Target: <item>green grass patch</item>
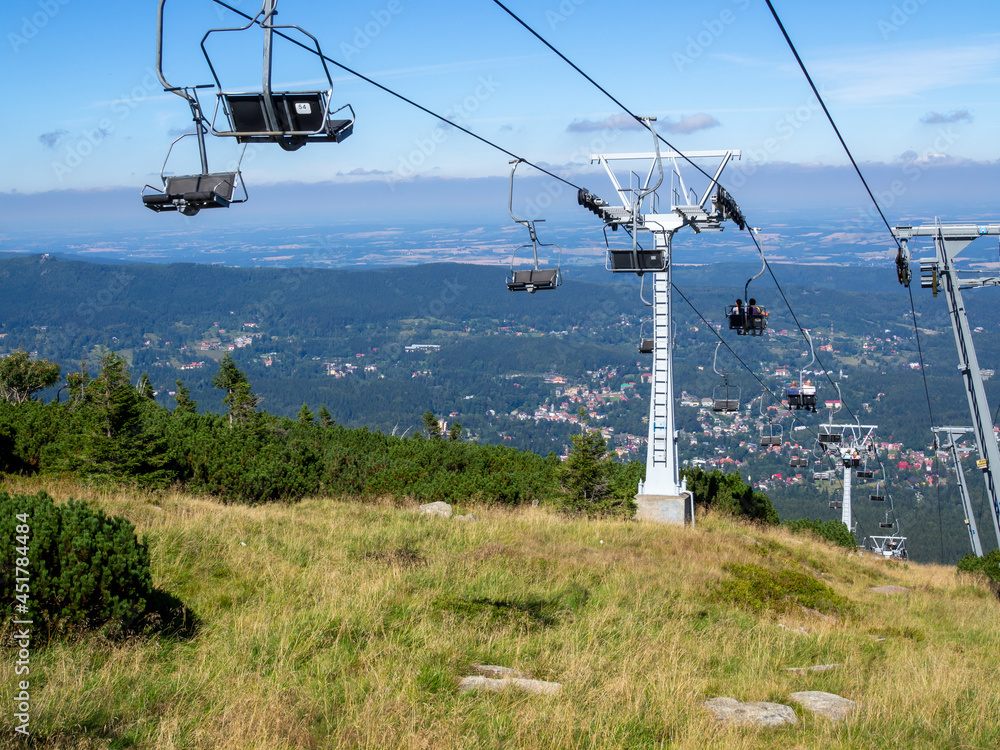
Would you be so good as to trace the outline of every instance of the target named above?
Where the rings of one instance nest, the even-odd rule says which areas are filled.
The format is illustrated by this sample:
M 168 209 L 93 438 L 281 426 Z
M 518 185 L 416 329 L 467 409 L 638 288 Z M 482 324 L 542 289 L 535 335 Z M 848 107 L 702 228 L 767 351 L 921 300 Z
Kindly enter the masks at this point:
M 806 574 L 788 569 L 773 570 L 753 563 L 734 563 L 726 564 L 723 569 L 730 574 L 730 578 L 717 585 L 714 592 L 716 601 L 728 604 L 757 613 L 768 612 L 780 613 L 789 611 L 798 606 L 808 607 L 824 614 L 844 616 L 854 613 L 854 606 L 825 584 Z

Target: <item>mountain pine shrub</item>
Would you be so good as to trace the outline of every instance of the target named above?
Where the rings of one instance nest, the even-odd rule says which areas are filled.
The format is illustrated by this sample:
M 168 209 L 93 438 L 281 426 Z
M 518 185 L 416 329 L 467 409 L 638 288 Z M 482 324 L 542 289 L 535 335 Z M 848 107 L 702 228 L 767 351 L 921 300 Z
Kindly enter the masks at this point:
M 8 594 L 3 604 L 5 621 L 16 614 L 19 620 L 33 620 L 33 632 L 51 635 L 72 630 L 92 629 L 112 622 L 127 623 L 142 613 L 152 593 L 149 552 L 145 542 L 137 539 L 133 525 L 125 518 L 106 515 L 103 511 L 91 509 L 82 501 L 73 501 L 58 506 L 45 491 L 34 495 L 12 495 L 0 490 L 0 590 L 14 593 L 18 567 L 28 572 L 27 613 L 15 612 L 14 607 L 21 603 Z M 28 555 L 19 554 L 18 547 L 26 536 Z

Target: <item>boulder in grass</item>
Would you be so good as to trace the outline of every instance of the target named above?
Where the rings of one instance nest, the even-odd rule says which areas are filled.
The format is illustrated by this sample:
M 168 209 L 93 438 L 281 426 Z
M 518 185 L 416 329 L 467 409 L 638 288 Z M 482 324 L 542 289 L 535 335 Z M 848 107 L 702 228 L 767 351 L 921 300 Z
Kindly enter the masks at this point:
M 451 505 L 443 501 L 436 501 L 436 502 L 420 505 L 418 511 L 419 513 L 438 517 L 449 518 L 453 517 L 453 509 Z
M 553 695 L 558 693 L 562 687 L 560 683 L 549 682 L 538 680 L 518 678 L 509 678 L 497 679 L 481 676 L 469 676 L 463 678 L 459 683 L 459 692 L 465 692 L 480 691 L 495 692 L 506 690 L 516 690 L 543 695 Z
M 750 702 L 742 703 L 732 698 L 724 697 L 716 697 L 701 704 L 715 715 L 716 719 L 721 723 L 749 726 L 764 727 L 775 727 L 797 723 L 797 718 L 794 711 L 791 707 L 781 704 L 766 702 Z
M 855 702 L 837 695 L 820 691 L 804 691 L 790 694 L 789 699 L 798 703 L 805 709 L 815 714 L 826 717 L 834 721 L 838 721 L 846 719 L 856 706 Z

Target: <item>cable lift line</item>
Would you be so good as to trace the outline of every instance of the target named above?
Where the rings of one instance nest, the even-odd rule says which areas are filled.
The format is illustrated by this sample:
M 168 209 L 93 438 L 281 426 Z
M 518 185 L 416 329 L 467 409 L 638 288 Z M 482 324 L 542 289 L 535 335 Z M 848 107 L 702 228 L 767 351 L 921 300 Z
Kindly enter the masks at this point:
M 428 108 L 351 68 L 321 53 L 320 57 L 325 61 L 396 98 L 515 159 L 520 159 L 530 166 L 578 191 L 583 190 L 580 186 L 524 158 L 465 127 L 452 121 Z M 654 133 L 658 140 L 664 143 L 676 153 L 677 157 L 686 161 L 705 176 L 711 178 L 712 176 L 694 162 L 690 156 L 678 151 L 662 136 Z M 544 40 L 539 38 L 569 64 L 620 106 L 627 111 L 625 107 Z M 232 12 L 248 21 L 253 21 L 253 17 L 241 11 L 223 0 L 212 0 L 215 4 Z M 315 52 L 300 41 L 288 36 L 278 29 L 274 34 L 310 52 Z M 794 313 L 769 264 L 766 265 L 794 318 Z M 746 221 L 741 212 L 733 217 L 738 225 L 745 226 Z M 697 313 L 697 310 L 676 286 L 671 283 L 670 288 L 676 290 Z M 761 253 L 763 251 L 752 231 L 751 238 Z M 527 26 L 504 6 L 497 3 L 523 25 Z M 744 367 L 753 374 L 750 368 L 740 360 Z M 630 112 L 631 116 L 640 121 L 639 117 Z M 706 325 L 708 321 L 698 313 Z M 730 210 L 724 205 L 722 210 Z M 532 34 L 539 35 L 529 28 Z M 802 329 L 796 318 L 797 325 Z
M 209 29 L 201 39 L 201 48 L 216 84 L 216 107 L 209 127 L 214 136 L 235 137 L 239 143 L 276 143 L 288 151 L 294 151 L 311 142 L 341 142 L 353 132 L 355 116 L 350 103 L 331 111 L 334 82 L 317 38 L 297 25 L 274 23 L 278 0 L 264 0 L 261 10 L 243 26 Z M 210 56 L 206 44 L 210 36 L 218 33 L 247 31 L 255 25 L 263 29 L 263 70 L 261 92 L 234 92 L 225 90 Z M 274 91 L 272 87 L 273 39 L 276 29 L 293 30 L 309 38 L 315 48 L 305 47 L 320 59 L 328 86 L 321 90 L 295 91 Z M 220 110 L 227 126 L 217 126 Z M 350 116 L 337 118 L 345 110 Z
M 161 187 L 157 188 L 147 184 L 140 191 L 141 200 L 146 207 L 158 213 L 175 211 L 187 216 L 194 216 L 202 209 L 227 207 L 234 203 L 243 203 L 249 198 L 239 169 L 243 158 L 243 151 L 233 171 L 211 173 L 209 168 L 205 137 L 209 129 L 196 91 L 204 86 L 178 87 L 168 82 L 163 71 L 163 23 L 166 0 L 160 0 L 158 7 L 157 26 L 156 70 L 160 82 L 166 92 L 178 95 L 189 105 L 194 126 L 193 132 L 181 135 L 172 142 L 160 170 Z M 175 145 L 191 135 L 196 139 L 201 169 L 197 174 L 166 175 L 166 169 Z M 237 188 L 242 189 L 242 197 L 237 197 Z
M 987 236 L 1000 236 L 1000 224 L 937 223 L 917 226 L 899 225 L 892 232 L 900 243 L 900 252 L 904 263 L 909 267 L 912 257 L 910 242 L 920 237 L 932 237 L 934 244 L 934 257 L 920 262 L 922 288 L 929 288 L 934 292 L 943 291 L 947 304 L 959 360 L 958 367 L 962 377 L 972 421 L 972 431 L 975 436 L 980 458 L 979 467 L 983 473 L 991 515 L 998 544 L 1000 540 L 1000 492 L 997 483 L 1000 466 L 1000 451 L 993 429 L 993 423 L 966 309 L 961 290 L 1000 285 L 1000 277 L 974 275 L 970 272 L 960 271 L 955 264 L 956 257 L 975 240 Z
M 575 190 L 579 190 L 580 186 L 565 178 L 511 151 L 405 96 L 321 52 L 317 52 L 299 40 L 289 36 L 276 26 L 273 29 L 273 34 L 311 53 L 316 54 L 324 61 L 415 108 L 451 127 L 505 154 L 513 159 L 517 159 Z M 232 12 L 248 21 L 253 21 L 254 17 L 245 13 L 224 0 L 210 0 L 215 4 Z
M 524 160 L 516 159 L 510 162 L 512 165 L 510 177 L 509 203 L 508 205 L 511 218 L 528 229 L 531 244 L 523 244 L 513 251 L 510 268 L 506 283 L 509 291 L 527 291 L 534 294 L 537 290 L 553 290 L 562 283 L 561 272 L 562 248 L 554 243 L 543 243 L 538 240 L 535 226 L 536 222 L 544 221 L 544 219 L 527 220 L 517 218 L 513 212 L 513 198 L 514 176 L 517 166 Z M 539 260 L 539 247 L 544 248 L 554 248 L 553 252 L 557 251 L 554 266 L 542 267 Z M 532 251 L 532 267 L 526 270 L 518 270 L 518 251 L 528 249 Z
M 640 117 L 568 58 L 499 0 L 494 0 L 494 3 L 568 65 L 636 121 L 648 125 L 645 118 Z M 619 215 L 618 221 L 609 221 L 619 210 L 587 191 L 578 192 L 578 202 L 607 220 L 607 224 L 614 230 L 625 223 L 625 215 Z M 749 235 L 761 256 L 768 271 L 799 330 L 804 334 L 804 330 L 764 254 L 756 235 L 756 230 L 750 230 Z M 724 214 L 728 214 L 727 218 L 732 218 L 740 229 L 748 228 L 748 221 L 734 201 L 731 206 L 725 198 L 728 194 L 720 183 L 718 197 L 720 203 L 719 207 Z M 670 149 L 678 159 L 684 160 L 705 177 L 718 184 L 719 175 L 712 175 L 693 160 L 697 156 L 694 152 L 687 154 L 680 151 L 661 135 L 656 132 L 655 137 Z M 652 257 L 647 259 L 636 258 L 635 261 L 644 260 L 650 263 L 656 263 L 658 258 Z M 828 369 L 823 366 L 824 372 L 833 385 Z M 845 409 L 853 417 L 853 413 L 845 403 Z M 639 273 L 645 269 L 638 268 L 635 272 Z M 930 404 L 929 391 L 928 392 L 928 405 Z M 607 242 L 607 235 L 605 226 L 605 237 Z M 918 335 L 918 349 L 920 344 Z M 629 268 L 623 268 L 624 272 Z

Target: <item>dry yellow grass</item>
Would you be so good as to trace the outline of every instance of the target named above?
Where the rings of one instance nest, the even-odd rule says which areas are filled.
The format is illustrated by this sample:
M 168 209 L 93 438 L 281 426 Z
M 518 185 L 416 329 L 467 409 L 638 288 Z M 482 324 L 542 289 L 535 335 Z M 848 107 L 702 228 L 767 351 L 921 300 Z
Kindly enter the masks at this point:
M 150 539 L 155 584 L 183 601 L 198 618 L 198 633 L 186 640 L 156 636 L 112 643 L 92 635 L 33 654 L 33 730 L 51 748 L 723 748 L 994 748 L 1000 745 L 1000 707 L 995 696 L 1000 658 L 1000 605 L 989 590 L 945 567 L 898 564 L 852 555 L 780 529 L 762 529 L 719 518 L 700 519 L 697 531 L 632 522 L 571 520 L 542 509 L 477 509 L 474 524 L 417 516 L 410 507 L 325 500 L 247 508 L 169 492 L 154 494 L 88 490 L 71 484 L 8 480 L 4 490 L 30 492 L 43 487 L 59 500 L 77 496 L 131 520 Z M 857 701 L 858 710 L 838 725 L 797 709 L 799 725 L 774 731 L 721 727 L 699 704 L 714 696 L 787 702 L 789 692 L 822 689 Z M 751 611 L 725 601 L 733 563 L 802 574 L 823 583 L 846 603 L 844 612 L 830 617 L 796 607 Z M 564 685 L 558 697 L 458 694 L 457 683 L 473 663 L 503 664 Z M 0 705 L 10 706 L 14 671 L 6 658 L 0 668 Z M 844 666 L 821 674 L 790 674 L 785 668 L 831 663 Z M 907 586 L 913 593 L 892 597 L 869 590 L 885 583 Z M 5 742 L 11 737 L 10 711 L 0 715 Z

